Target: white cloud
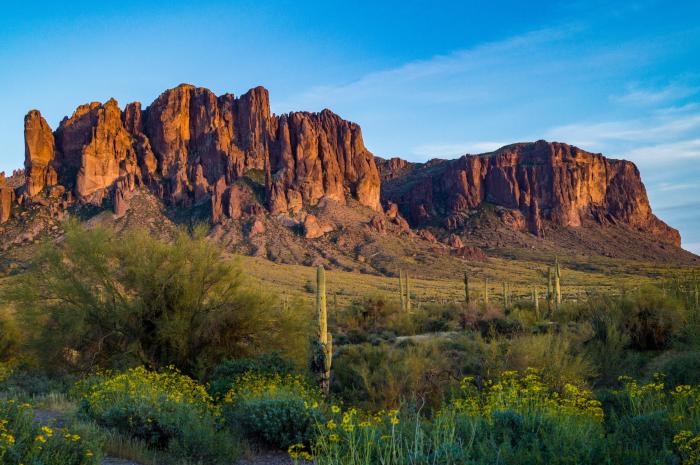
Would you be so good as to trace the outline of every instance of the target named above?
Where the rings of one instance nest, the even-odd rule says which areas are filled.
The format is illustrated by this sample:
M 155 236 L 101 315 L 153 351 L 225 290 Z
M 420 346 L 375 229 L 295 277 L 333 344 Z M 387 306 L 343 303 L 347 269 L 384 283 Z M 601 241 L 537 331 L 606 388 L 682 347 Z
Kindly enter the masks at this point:
M 612 96 L 611 100 L 618 103 L 637 105 L 656 105 L 692 96 L 700 91 L 700 87 L 689 86 L 678 83 L 673 83 L 661 88 L 644 88 L 636 84 L 629 86 L 627 92 L 621 95 Z
M 675 142 L 638 147 L 627 152 L 624 156 L 636 162 L 651 165 L 668 163 L 670 161 L 676 161 L 700 159 L 700 138 L 697 139 L 683 140 Z
M 664 182 L 654 188 L 661 192 L 669 192 L 686 190 L 699 188 L 697 183 L 672 183 Z
M 603 122 L 577 123 L 559 126 L 546 131 L 546 137 L 555 140 L 565 141 L 589 150 L 603 150 L 611 144 L 624 143 L 635 146 L 653 144 L 656 151 L 667 146 L 671 150 L 670 144 L 655 144 L 660 141 L 673 141 L 684 135 L 700 129 L 700 113 L 694 105 L 680 108 L 672 107 L 655 112 L 645 118 Z M 636 155 L 649 157 L 652 147 L 642 147 Z M 686 141 L 686 149 L 693 146 L 693 141 Z

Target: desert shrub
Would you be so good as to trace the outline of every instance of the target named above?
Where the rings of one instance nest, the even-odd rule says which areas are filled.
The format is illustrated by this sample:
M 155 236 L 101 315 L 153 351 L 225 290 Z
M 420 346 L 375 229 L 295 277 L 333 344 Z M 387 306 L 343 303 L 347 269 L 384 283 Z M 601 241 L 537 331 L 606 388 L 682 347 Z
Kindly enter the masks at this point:
M 289 375 L 294 373 L 296 368 L 294 362 L 282 356 L 279 353 L 273 352 L 254 357 L 249 357 L 232 360 L 226 360 L 217 365 L 214 370 L 211 379 L 209 387 L 209 391 L 215 399 L 221 398 L 232 389 L 234 382 L 242 375 L 248 373 L 254 373 L 264 375 Z
M 29 337 L 28 344 L 37 364 L 52 370 L 85 371 L 96 368 L 124 369 L 138 364 L 157 369 L 173 364 L 188 374 L 203 376 L 222 359 L 240 357 L 277 349 L 305 360 L 309 319 L 300 308 L 281 306 L 271 295 L 246 287 L 238 262 L 222 258 L 222 249 L 207 239 L 203 228 L 197 228 L 191 234 L 182 230 L 172 242 L 164 242 L 138 230 L 120 237 L 105 229 L 86 230 L 76 224 L 68 224 L 64 240 L 58 245 L 48 244 L 32 259 L 28 270 L 8 284 L 5 295 L 22 308 L 20 321 Z
M 678 334 L 683 327 L 686 318 L 685 309 L 680 301 L 663 294 L 661 290 L 652 286 L 646 286 L 628 297 L 622 300 L 623 324 L 634 347 L 641 350 L 657 350 L 667 347 L 672 337 Z
M 248 372 L 235 377 L 223 400 L 223 413 L 226 423 L 231 427 L 238 430 L 249 439 L 260 444 L 286 450 L 290 445 L 309 442 L 313 438 L 314 426 L 322 415 L 319 407 L 322 397 L 318 388 L 312 386 L 301 376 L 288 374 Z
M 27 404 L 20 404 L 13 400 L 0 400 L 0 463 L 8 465 L 30 464 L 43 465 L 95 465 L 100 463 L 100 455 L 101 445 L 98 438 L 93 436 L 78 434 L 65 428 L 58 428 L 46 425 L 38 426 L 32 414 L 31 406 Z
M 665 374 L 667 384 L 674 386 L 677 385 L 695 385 L 700 384 L 700 351 L 690 351 L 688 352 L 683 352 L 668 354 L 668 358 L 658 367 L 658 371 Z
M 596 443 L 602 440 L 602 411 L 590 392 L 568 385 L 559 391 L 545 383 L 539 372 L 531 370 L 521 375 L 508 371 L 492 382 L 477 386 L 471 377 L 462 382 L 463 394 L 428 420 L 415 408 L 368 413 L 352 408 L 343 411 L 336 407 L 326 422 L 317 425 L 318 434 L 310 449 L 318 465 L 343 464 L 488 464 L 495 463 L 534 464 L 595 463 Z M 291 451 L 294 455 L 304 448 L 300 445 Z
M 235 445 L 225 433 L 218 429 L 220 413 L 204 386 L 172 369 L 161 372 L 152 372 L 140 367 L 116 374 L 99 375 L 80 382 L 76 387 L 76 393 L 81 398 L 80 411 L 81 415 L 94 421 L 101 426 L 114 429 L 143 441 L 149 446 L 182 459 L 200 460 L 209 463 L 226 463 L 236 455 Z
M 595 368 L 580 347 L 582 342 L 577 335 L 571 332 L 555 333 L 525 335 L 514 338 L 507 344 L 506 365 L 508 369 L 519 371 L 532 367 L 543 370 L 544 375 L 550 383 L 561 387 L 567 382 L 582 385 L 595 374 Z
M 366 344 L 341 347 L 335 356 L 331 387 L 332 392 L 348 402 L 366 408 L 395 408 L 404 400 L 416 398 L 424 399 L 432 407 L 438 407 L 451 385 L 452 367 L 442 352 L 439 342 L 430 339 L 419 342 L 403 341 L 397 345 L 382 343 L 376 345 Z

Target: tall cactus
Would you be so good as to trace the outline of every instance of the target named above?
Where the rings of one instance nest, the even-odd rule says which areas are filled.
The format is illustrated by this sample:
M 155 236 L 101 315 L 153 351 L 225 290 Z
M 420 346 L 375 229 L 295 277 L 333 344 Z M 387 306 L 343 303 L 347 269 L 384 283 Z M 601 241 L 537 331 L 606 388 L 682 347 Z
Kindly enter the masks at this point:
M 484 280 L 484 290 L 483 288 L 484 304 L 487 305 L 488 305 L 489 301 L 489 295 L 488 282 L 485 278 Z
M 548 311 L 550 314 L 552 310 L 553 294 L 552 268 L 548 267 L 547 278 L 548 279 L 547 284 L 547 303 Z
M 401 310 L 404 311 L 406 310 L 405 287 L 404 289 L 404 274 L 403 270 L 399 270 L 399 274 L 400 296 Z
M 465 271 L 464 274 L 464 279 L 463 279 L 465 295 L 465 302 L 468 306 L 470 304 L 469 285 L 469 279 L 467 271 Z
M 332 340 L 332 336 L 328 331 L 327 326 L 328 320 L 327 315 L 325 271 L 322 265 L 317 268 L 317 279 L 316 308 L 318 316 L 319 328 L 318 340 L 319 348 L 322 353 L 322 360 L 320 372 L 320 386 L 324 393 L 329 393 L 333 349 Z
M 556 256 L 555 261 L 555 269 L 554 274 L 556 301 L 556 308 L 559 312 L 562 300 L 560 280 L 561 278 L 561 271 L 558 259 Z
M 539 298 L 538 288 L 535 286 L 533 289 L 533 299 L 536 318 L 539 322 L 540 317 Z
M 411 291 L 409 274 L 406 271 L 405 276 L 405 287 L 406 297 L 405 295 L 406 303 L 406 311 L 410 312 L 411 310 Z

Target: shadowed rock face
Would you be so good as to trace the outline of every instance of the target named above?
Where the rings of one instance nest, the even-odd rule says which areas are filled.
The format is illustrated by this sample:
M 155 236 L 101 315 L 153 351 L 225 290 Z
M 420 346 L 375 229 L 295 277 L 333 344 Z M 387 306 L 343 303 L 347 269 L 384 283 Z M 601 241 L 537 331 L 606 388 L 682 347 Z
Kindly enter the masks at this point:
M 145 184 L 169 203 L 186 206 L 211 201 L 217 206 L 216 217 L 233 210 L 221 211 L 221 198 L 235 198 L 236 194 L 227 192 L 232 183 L 250 170 L 257 170 L 265 177 L 267 203 L 272 213 L 296 211 L 325 197 L 344 202 L 349 197 L 374 210 L 379 210 L 379 178 L 373 155 L 364 147 L 359 126 L 344 120 L 326 109 L 321 113 L 292 113 L 280 116 L 271 115 L 267 90 L 259 86 L 236 99 L 231 93 L 217 97 L 207 89 L 184 84 L 161 94 L 145 111 L 138 102 L 129 104 L 122 112 L 114 99 L 102 104 L 96 102 L 78 107 L 70 118 L 65 118 L 53 135 L 38 111 L 29 112 L 25 120 L 27 191 L 31 197 L 57 182 L 73 190 L 78 201 L 100 203 L 108 194 L 118 203 L 121 215 L 125 206 L 125 189 Z
M 485 203 L 520 211 L 527 220 L 527 228 L 535 235 L 541 235 L 543 218 L 561 226 L 579 227 L 586 217 L 602 223 L 624 223 L 654 235 L 658 240 L 680 246 L 680 236 L 678 231 L 668 226 L 652 214 L 645 189 L 636 166 L 629 161 L 608 159 L 599 154 L 593 154 L 566 144 L 539 141 L 534 143 L 512 144 L 492 153 L 480 155 L 466 155 L 455 160 L 431 162 L 411 167 L 403 176 L 395 177 L 385 171 L 391 169 L 387 162 L 379 162 L 382 179 L 389 179 L 383 186 L 383 201 L 397 203 L 413 225 L 440 222 L 448 229 L 457 229 L 464 224 L 466 213 Z M 401 165 L 394 161 L 393 166 Z

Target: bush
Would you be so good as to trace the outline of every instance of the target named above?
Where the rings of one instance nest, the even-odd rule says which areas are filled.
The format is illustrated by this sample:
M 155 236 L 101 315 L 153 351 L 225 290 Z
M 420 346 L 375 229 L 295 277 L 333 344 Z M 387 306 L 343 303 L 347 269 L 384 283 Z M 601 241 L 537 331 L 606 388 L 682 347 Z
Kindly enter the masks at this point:
M 236 260 L 224 259 L 222 249 L 207 239 L 205 229 L 199 227 L 190 233 L 181 231 L 172 242 L 160 241 L 141 231 L 131 232 L 119 237 L 105 229 L 86 230 L 76 224 L 68 224 L 64 241 L 47 244 L 31 260 L 28 271 L 11 280 L 6 289 L 6 296 L 23 310 L 18 314 L 36 363 L 51 371 L 86 372 L 96 369 L 122 369 L 138 365 L 160 368 L 173 364 L 186 373 L 202 377 L 222 359 L 254 355 L 262 348 L 285 351 L 305 360 L 309 320 L 301 309 L 281 306 L 272 295 L 248 288 L 245 284 L 241 269 Z
M 37 425 L 31 412 L 31 407 L 27 404 L 19 404 L 13 400 L 0 401 L 0 463 L 7 465 L 33 464 L 40 465 L 96 465 L 100 463 L 100 455 L 101 445 L 95 437 L 81 435 L 64 428 L 58 428 Z
M 408 340 L 395 344 L 379 343 L 375 345 L 367 344 L 341 347 L 335 356 L 331 387 L 332 392 L 349 403 L 368 409 L 396 408 L 404 399 L 423 398 L 430 408 L 437 408 L 453 384 L 454 369 L 437 340 L 430 340 L 415 342 Z
M 263 375 L 289 375 L 295 372 L 295 367 L 294 362 L 281 356 L 280 354 L 274 352 L 251 358 L 243 358 L 235 360 L 226 360 L 215 367 L 211 380 L 209 391 L 215 399 L 223 398 L 224 395 L 230 391 L 233 386 L 234 381 L 240 376 L 246 373 L 255 373 Z
M 685 309 L 680 301 L 665 295 L 656 287 L 648 286 L 643 288 L 630 297 L 622 300 L 623 324 L 627 331 L 634 347 L 640 350 L 657 350 L 667 347 L 672 337 L 678 334 L 682 329 L 686 320 Z
M 315 425 L 323 415 L 319 409 L 321 398 L 320 390 L 310 385 L 302 376 L 272 374 L 263 374 L 250 372 L 234 377 L 231 390 L 224 396 L 223 413 L 226 422 L 230 427 L 238 429 L 251 440 L 265 446 L 286 450 L 290 445 L 309 442 L 313 437 Z
M 102 426 L 115 429 L 145 442 L 151 447 L 164 451 L 171 456 L 183 459 L 200 460 L 209 463 L 226 463 L 236 455 L 235 445 L 227 435 L 217 427 L 219 411 L 204 386 L 172 369 L 159 373 L 140 368 L 135 368 L 119 374 L 98 376 L 79 383 L 76 388 L 81 398 L 80 413 Z

